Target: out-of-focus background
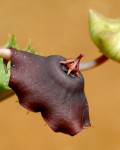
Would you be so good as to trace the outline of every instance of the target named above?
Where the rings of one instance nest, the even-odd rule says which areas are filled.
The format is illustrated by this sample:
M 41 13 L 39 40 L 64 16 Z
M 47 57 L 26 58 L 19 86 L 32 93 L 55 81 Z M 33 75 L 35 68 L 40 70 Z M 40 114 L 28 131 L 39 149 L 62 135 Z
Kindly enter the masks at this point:
M 94 69 L 82 72 L 85 79 L 85 89 L 89 105 L 92 127 L 86 129 L 81 133 L 73 137 L 59 133 L 54 133 L 43 120 L 40 113 L 33 113 L 31 112 L 26 116 L 27 110 L 21 107 L 17 101 L 17 97 L 13 96 L 0 103 L 0 150 L 65 150 L 120 150 L 120 64 L 110 60 L 108 62 Z M 82 53 L 86 56 L 81 61 L 86 61 L 98 57 L 100 54 L 90 38 L 88 27 L 88 10 L 91 8 L 96 10 L 108 17 L 113 18 L 120 17 L 120 1 L 116 0 L 99 0 L 101 1 L 93 0 L 53 0 L 22 0 L 18 1 L 14 0 L 9 1 L 7 0 L 0 0 L 0 45 L 4 44 L 9 34 L 15 33 L 17 37 L 17 41 L 21 47 L 24 47 L 28 39 L 31 38 L 33 47 L 37 49 L 44 55 L 58 54 L 68 58 L 75 57 Z

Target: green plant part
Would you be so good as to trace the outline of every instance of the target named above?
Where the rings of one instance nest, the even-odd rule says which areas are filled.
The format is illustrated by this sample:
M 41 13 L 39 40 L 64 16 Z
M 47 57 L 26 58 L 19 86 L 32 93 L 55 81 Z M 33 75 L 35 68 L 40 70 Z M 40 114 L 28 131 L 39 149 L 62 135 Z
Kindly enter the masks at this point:
M 3 60 L 4 59 L 0 58 L 0 101 L 6 98 L 14 93 L 13 90 L 8 87 L 8 83 L 10 74 L 10 62 L 8 63 L 7 68 L 7 73 L 5 72 Z
M 14 94 L 13 90 L 10 88 L 8 86 L 10 75 L 10 62 L 7 62 L 9 63 L 3 61 L 3 58 L 0 58 L 0 101 L 1 101 L 10 96 Z M 19 47 L 16 42 L 16 38 L 15 35 L 11 35 L 13 36 L 10 38 L 9 37 L 5 45 L 3 47 L 2 45 L 1 51 L 2 49 L 3 48 L 7 48 L 12 47 L 16 49 L 19 49 Z M 31 42 L 29 41 L 26 46 L 25 49 L 22 50 L 33 53 L 37 53 L 36 52 L 35 50 L 31 48 Z
M 92 39 L 96 45 L 105 56 L 114 60 L 118 62 L 120 62 L 120 18 L 116 19 L 109 19 L 103 16 L 97 12 L 92 10 L 89 10 L 89 26 L 90 32 Z

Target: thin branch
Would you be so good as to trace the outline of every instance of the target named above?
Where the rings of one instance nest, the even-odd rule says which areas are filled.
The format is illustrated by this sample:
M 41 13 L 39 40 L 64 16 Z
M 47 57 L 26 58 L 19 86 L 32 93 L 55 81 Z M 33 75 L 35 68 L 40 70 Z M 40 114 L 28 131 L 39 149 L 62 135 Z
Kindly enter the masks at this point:
M 101 55 L 101 56 L 94 60 L 91 60 L 86 62 L 80 63 L 79 67 L 80 71 L 85 70 L 91 69 L 100 65 L 107 61 L 109 58 L 104 55 Z
M 10 60 L 11 58 L 11 50 L 6 48 L 0 48 L 0 58 L 5 58 L 3 59 Z
M 98 66 L 102 64 L 108 60 L 109 58 L 104 55 L 101 55 L 101 56 L 94 60 L 89 61 L 81 63 L 80 62 L 79 68 L 82 72 L 82 70 L 87 70 Z M 10 60 L 11 58 L 11 50 L 6 48 L 1 48 L 0 51 L 0 57 L 6 59 L 6 60 Z

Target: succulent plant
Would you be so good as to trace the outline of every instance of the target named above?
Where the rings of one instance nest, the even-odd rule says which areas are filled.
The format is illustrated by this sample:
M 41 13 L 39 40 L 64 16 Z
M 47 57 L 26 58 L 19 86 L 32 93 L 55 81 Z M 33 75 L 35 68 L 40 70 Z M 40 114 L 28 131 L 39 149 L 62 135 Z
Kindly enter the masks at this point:
M 80 63 L 80 59 L 84 56 L 80 54 L 77 58 L 71 59 L 67 59 L 61 56 L 57 55 L 52 55 L 47 57 L 34 54 L 30 47 L 29 43 L 25 51 L 21 51 L 15 41 L 15 37 L 13 36 L 12 40 L 8 40 L 7 44 L 0 50 L 0 57 L 4 59 L 0 59 L 0 70 L 1 68 L 0 77 L 0 100 L 4 99 L 15 92 L 18 97 L 20 104 L 27 109 L 34 112 L 41 112 L 44 119 L 53 131 L 65 133 L 73 136 L 81 131 L 86 127 L 91 126 L 89 116 L 89 110 L 87 101 L 84 90 L 84 78 L 79 70 L 83 70 L 92 68 L 101 64 L 110 58 L 120 63 L 120 46 L 119 42 L 120 28 L 120 19 L 112 20 L 114 19 L 108 19 L 104 17 L 92 10 L 89 11 L 90 33 L 92 38 L 97 47 L 99 48 L 102 53 L 102 55 L 96 59 L 84 63 Z
M 5 49 L 0 53 L 1 57 L 3 53 L 4 60 L 11 60 L 10 76 L 9 85 L 14 91 L 17 94 L 20 104 L 27 109 L 34 112 L 41 112 L 44 119 L 51 128 L 56 132 L 62 132 L 70 135 L 74 135 L 83 130 L 85 126 L 90 126 L 89 114 L 89 110 L 87 100 L 84 91 L 84 79 L 82 75 L 79 70 L 79 62 L 83 55 L 79 55 L 76 59 L 65 59 L 64 57 L 56 55 L 52 55 L 47 57 L 37 55 L 22 51 L 9 47 L 9 49 Z

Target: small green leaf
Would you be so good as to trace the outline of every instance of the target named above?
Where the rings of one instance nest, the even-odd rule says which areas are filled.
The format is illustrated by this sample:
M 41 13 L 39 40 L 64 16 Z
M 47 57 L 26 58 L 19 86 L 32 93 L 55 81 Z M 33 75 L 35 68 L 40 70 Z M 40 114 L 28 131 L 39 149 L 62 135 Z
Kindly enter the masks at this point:
M 19 47 L 16 42 L 16 36 L 13 34 L 11 39 L 10 46 L 16 49 L 19 49 Z
M 28 41 L 24 50 L 27 51 L 31 51 L 31 40 L 29 38 L 29 41 Z
M 8 48 L 10 45 L 10 38 L 8 38 L 6 42 L 2 47 L 3 48 Z
M 8 85 L 10 76 L 10 70 L 11 62 L 8 63 L 7 68 L 7 74 L 5 71 L 3 60 L 4 59 L 0 58 L 0 101 L 4 100 L 5 99 L 14 94 L 14 92 L 11 88 L 10 89 Z M 13 34 L 11 38 L 9 37 L 7 40 L 6 44 L 3 46 L 1 47 L 3 48 L 7 48 L 12 47 L 18 50 L 19 48 L 19 47 L 16 42 L 16 36 Z M 36 52 L 35 50 L 31 48 L 31 42 L 29 39 L 29 42 L 27 44 L 25 49 L 23 50 L 25 51 L 33 53 L 37 53 Z
M 8 37 L 6 44 L 3 46 L 1 47 L 3 48 L 14 47 L 12 48 L 19 49 L 19 47 L 16 42 L 16 36 L 14 34 L 10 37 L 12 38 Z
M 10 71 L 10 62 L 8 63 L 7 68 L 8 72 L 7 70 L 7 74 L 6 74 L 4 66 L 3 60 L 4 59 L 0 58 L 0 101 L 7 97 L 9 94 L 9 96 L 13 94 L 13 90 L 9 88 L 8 83 L 9 83 Z
M 29 52 L 35 54 L 36 52 L 36 50 L 32 48 L 31 47 L 31 39 L 29 39 L 27 43 L 25 49 L 24 47 L 24 51 Z

